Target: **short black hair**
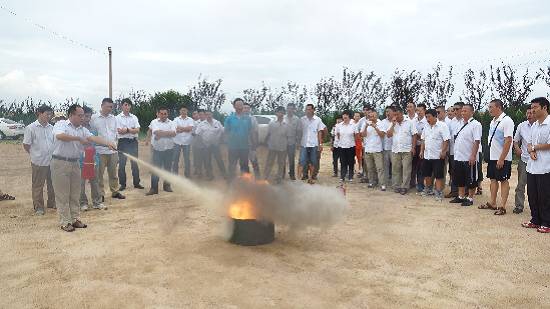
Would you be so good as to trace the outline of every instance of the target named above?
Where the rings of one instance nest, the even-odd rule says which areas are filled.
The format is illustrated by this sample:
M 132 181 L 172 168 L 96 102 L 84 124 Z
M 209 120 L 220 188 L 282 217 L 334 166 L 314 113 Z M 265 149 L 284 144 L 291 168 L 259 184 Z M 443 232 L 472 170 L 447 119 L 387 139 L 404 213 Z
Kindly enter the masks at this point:
M 503 100 L 497 99 L 493 99 L 489 102 L 491 103 L 495 103 L 494 104 L 501 109 L 503 109 L 504 105 L 502 101 Z
M 185 105 L 181 105 L 179 108 L 179 110 L 184 109 L 188 110 L 188 107 Z
M 114 103 L 112 99 L 108 97 L 107 97 L 103 99 L 101 105 L 105 104 L 106 103 Z
M 250 103 L 246 102 L 243 101 L 243 106 L 247 106 L 251 107 Z
M 93 114 L 93 112 L 92 108 L 91 108 L 87 106 L 83 106 L 82 108 L 83 108 L 85 114 Z
M 427 108 L 426 104 L 420 103 L 422 104 L 419 104 L 415 107 L 419 108 L 423 108 L 425 111 Z
M 353 114 L 351 110 L 346 110 L 344 111 L 343 111 L 342 115 L 348 115 L 349 118 L 352 118 L 353 116 Z
M 363 104 L 363 111 L 365 109 L 372 110 L 373 109 L 370 104 Z
M 234 104 L 239 101 L 243 102 L 244 105 L 245 101 L 241 98 L 235 98 L 232 103 L 232 105 L 236 105 Z
M 163 110 L 169 111 L 167 110 L 169 109 L 165 106 L 160 106 L 157 108 L 157 112 L 159 112 Z
M 52 112 L 53 114 L 53 110 L 50 106 L 46 105 L 42 105 L 40 106 L 36 109 L 36 113 L 39 114 L 41 114 L 45 112 Z
M 275 110 L 275 112 L 280 112 L 284 113 L 285 112 L 285 108 L 282 106 L 278 106 Z
M 542 110 L 545 106 L 548 112 L 549 109 L 550 111 L 550 103 L 547 98 L 543 97 L 538 97 L 530 101 L 531 104 L 535 103 L 540 105 L 540 106 Z
M 459 105 L 460 107 L 464 106 L 464 102 L 459 101 L 459 102 L 454 103 L 453 106 Z
M 432 117 L 437 117 L 437 111 L 434 109 L 430 109 L 426 110 L 426 115 L 429 115 L 427 114 L 434 116 Z M 420 103 L 419 106 L 417 107 L 420 107 Z
M 410 104 L 414 104 L 412 105 L 416 107 L 417 105 L 412 101 L 414 100 L 409 100 L 406 102 L 408 106 L 409 102 Z
M 309 107 L 310 107 L 314 110 L 315 110 L 315 106 L 313 104 L 309 103 L 307 105 L 306 103 L 306 108 Z
M 297 106 L 293 103 L 288 103 L 287 106 L 287 108 L 291 107 L 294 108 Z
M 446 110 L 445 106 L 441 105 L 439 106 L 438 106 L 434 109 L 438 110 L 436 109 L 441 109 Z
M 203 109 L 198 109 L 197 112 L 200 113 L 202 112 L 203 113 L 206 111 Z
M 70 116 L 76 113 L 76 110 L 79 108 L 83 108 L 78 104 L 73 104 L 69 106 L 67 113 L 68 116 Z
M 390 106 L 390 107 L 392 111 L 392 112 L 396 112 L 403 113 L 403 109 L 401 107 L 393 105 L 394 106 Z
M 473 104 L 468 104 L 470 103 L 466 104 L 463 104 L 462 107 L 466 107 L 464 106 L 471 107 L 469 108 L 473 111 L 475 111 Z
M 133 105 L 132 101 L 128 98 L 125 98 L 121 101 L 121 105 L 125 104 L 125 103 L 132 106 Z

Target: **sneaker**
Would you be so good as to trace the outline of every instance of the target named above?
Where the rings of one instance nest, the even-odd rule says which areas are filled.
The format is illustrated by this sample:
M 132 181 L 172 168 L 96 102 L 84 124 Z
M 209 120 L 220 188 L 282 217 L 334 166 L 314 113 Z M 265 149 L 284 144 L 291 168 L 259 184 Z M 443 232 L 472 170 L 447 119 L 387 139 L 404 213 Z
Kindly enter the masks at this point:
M 518 214 L 522 213 L 523 211 L 523 209 L 516 207 L 515 207 L 513 211 L 513 213 Z
M 382 191 L 386 191 L 386 186 L 382 185 L 380 190 Z
M 370 183 L 366 186 L 369 188 L 374 188 L 374 184 Z
M 144 189 L 144 187 L 140 184 L 136 184 L 138 185 L 134 185 L 134 188 L 139 189 Z
M 88 209 L 88 205 L 84 204 L 80 206 L 80 210 L 83 211 L 88 211 L 89 207 Z
M 364 178 L 361 178 L 360 181 L 360 183 L 368 183 L 368 179 Z
M 420 192 L 416 194 L 422 197 L 425 197 L 429 195 L 428 192 L 424 191 L 420 191 L 422 192 Z
M 107 210 L 107 205 L 106 207 L 103 203 L 99 203 L 101 204 L 95 205 L 94 204 L 93 209 L 102 210 Z
M 349 183 L 353 183 L 353 179 L 349 179 L 348 181 Z M 315 179 L 314 178 L 314 180 L 315 180 Z
M 466 198 L 461 204 L 461 206 L 466 206 L 464 207 L 471 206 L 473 205 L 473 200 L 468 198 Z
M 35 215 L 42 216 L 46 213 L 45 212 L 44 209 L 38 209 L 36 210 L 35 211 Z
M 550 227 L 543 226 L 539 226 L 541 227 L 537 229 L 538 232 L 543 233 L 550 233 Z
M 398 192 L 402 195 L 406 195 L 408 192 L 408 190 L 406 189 L 400 189 L 400 192 Z
M 443 198 L 443 196 L 438 194 L 435 194 L 435 201 L 438 202 L 442 202 Z
M 449 201 L 449 203 L 460 203 L 460 204 L 466 200 L 459 197 L 455 197 L 455 198 Z
M 400 188 L 396 188 L 395 190 L 394 188 L 394 193 L 400 193 L 401 191 L 401 189 Z

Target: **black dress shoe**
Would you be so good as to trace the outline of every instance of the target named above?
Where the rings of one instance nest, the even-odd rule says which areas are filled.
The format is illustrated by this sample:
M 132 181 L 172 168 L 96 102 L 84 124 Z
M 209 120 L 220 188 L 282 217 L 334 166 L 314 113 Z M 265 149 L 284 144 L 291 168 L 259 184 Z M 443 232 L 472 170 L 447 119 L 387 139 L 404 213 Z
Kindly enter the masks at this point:
M 112 196 L 112 198 L 123 199 L 125 199 L 125 196 L 118 192 L 116 194 L 115 192 Z
M 466 199 L 462 199 L 458 197 L 453 198 L 455 199 L 449 201 L 449 203 L 451 203 L 462 204 L 465 200 Z
M 173 192 L 173 191 L 170 186 L 164 186 L 163 189 L 165 192 Z
M 144 187 L 142 185 L 138 184 L 133 186 L 135 187 L 133 188 L 140 189 L 144 189 Z
M 523 209 L 517 208 L 517 207 L 513 209 L 513 213 L 515 214 L 519 214 L 523 212 Z
M 149 196 L 158 194 L 158 190 L 154 190 L 152 189 L 150 190 L 144 195 Z
M 79 220 L 77 220 L 71 225 L 75 228 L 87 228 L 87 225 L 83 223 Z
M 126 188 L 126 186 L 124 185 L 122 185 L 120 186 L 118 191 L 124 191 Z
M 101 198 L 102 203 L 106 202 L 105 201 L 105 199 L 103 195 Z

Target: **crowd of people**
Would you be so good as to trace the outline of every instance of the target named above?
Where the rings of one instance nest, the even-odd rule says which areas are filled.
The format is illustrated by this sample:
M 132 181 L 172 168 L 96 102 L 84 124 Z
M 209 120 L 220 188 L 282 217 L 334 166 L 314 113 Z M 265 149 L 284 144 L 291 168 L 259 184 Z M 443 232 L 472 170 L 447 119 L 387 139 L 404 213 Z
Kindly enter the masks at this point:
M 489 112 L 493 118 L 489 127 L 488 151 L 483 154 L 481 144 L 482 124 L 473 118 L 475 110 L 472 105 L 459 102 L 446 110 L 443 105 L 431 110 L 423 104 L 408 103 L 405 111 L 395 104 L 385 107 L 383 118 L 371 106 L 364 106 L 362 113 L 345 111 L 337 118 L 330 134 L 334 177 L 339 177 L 342 183 L 352 183 L 356 175 L 368 188 L 391 189 L 396 193 L 406 196 L 412 188 L 419 196 L 435 198 L 438 202 L 450 197 L 450 203 L 473 206 L 475 194 L 481 194 L 482 160 L 487 162 L 486 176 L 490 179 L 490 199 L 477 208 L 494 210 L 494 215 L 505 215 L 510 186 L 513 151 L 521 158 L 519 162 L 514 213 L 521 213 L 524 207 L 526 186 L 532 219 L 521 225 L 546 233 L 550 233 L 550 198 L 545 190 L 550 182 L 550 134 L 549 101 L 543 97 L 532 100 L 526 114 L 527 120 L 519 124 L 514 134 L 514 121 L 503 112 L 503 102 L 497 99 L 489 102 Z M 267 134 L 260 140 L 258 124 L 248 103 L 238 97 L 232 103 L 234 110 L 222 123 L 213 118 L 212 111 L 200 110 L 190 112 L 184 105 L 179 110 L 179 115 L 171 121 L 167 107 L 159 107 L 149 126 L 146 143 L 151 145 L 152 163 L 160 168 L 179 175 L 181 155 L 184 177 L 210 181 L 214 179 L 212 159 L 216 162 L 219 175 L 230 183 L 237 175 L 237 163 L 241 173 L 249 173 L 251 164 L 255 179 L 268 179 L 276 185 L 286 177 L 296 181 L 296 176 L 313 184 L 317 180 L 324 139 L 328 134 L 327 127 L 315 113 L 314 104 L 306 104 L 304 117 L 297 117 L 294 103 L 274 110 L 276 117 L 267 125 Z M 114 199 L 126 199 L 122 193 L 128 186 L 126 172 L 127 154 L 138 157 L 139 119 L 131 113 L 132 103 L 128 98 L 122 101 L 120 115 L 113 115 L 114 102 L 105 97 L 97 114 L 87 106 L 71 105 L 67 112 L 68 118 L 51 125 L 53 109 L 42 105 L 36 112 L 38 119 L 26 128 L 22 146 L 30 155 L 32 171 L 32 197 L 35 214 L 44 215 L 44 184 L 48 195 L 46 207 L 57 208 L 61 229 L 68 232 L 87 227 L 80 220 L 80 211 L 92 209 L 106 210 L 104 175 L 107 170 L 109 192 Z M 142 189 L 138 163 L 130 161 L 133 189 Z M 256 150 L 264 143 L 268 151 L 266 163 L 262 174 Z M 152 172 L 148 196 L 159 194 L 159 176 Z M 223 159 L 220 146 L 225 143 L 227 147 L 227 166 Z M 173 192 L 170 185 L 165 179 L 162 188 L 166 192 Z M 86 183 L 90 185 L 91 201 L 86 194 Z M 4 199 L 14 199 L 11 195 L 3 194 Z M 448 184 L 450 188 L 447 194 L 442 193 Z M 497 205 L 497 196 L 500 191 L 500 201 Z M 277 169 L 271 173 L 276 162 Z

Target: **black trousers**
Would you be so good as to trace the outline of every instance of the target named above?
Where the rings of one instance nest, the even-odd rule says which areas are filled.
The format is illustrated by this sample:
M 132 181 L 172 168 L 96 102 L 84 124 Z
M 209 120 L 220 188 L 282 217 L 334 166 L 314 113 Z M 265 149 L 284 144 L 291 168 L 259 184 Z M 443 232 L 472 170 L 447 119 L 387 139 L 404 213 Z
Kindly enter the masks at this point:
M 136 138 L 121 138 L 118 140 L 119 160 L 118 172 L 119 184 L 122 186 L 126 186 L 127 182 L 126 172 L 125 168 L 128 157 L 123 153 L 127 153 L 135 157 L 138 157 L 138 142 Z M 136 162 L 131 160 L 130 162 L 133 180 L 133 185 L 136 186 L 140 184 L 139 166 Z
M 332 155 L 333 163 L 333 171 L 336 176 L 338 173 L 338 166 L 341 154 L 341 148 L 337 147 L 335 147 L 334 146 Z
M 353 177 L 355 160 L 355 147 L 350 147 L 352 148 L 340 148 L 341 154 L 340 152 L 341 170 L 341 179 L 345 181 L 346 177 L 346 175 L 350 181 Z
M 533 174 L 527 173 L 527 188 L 528 200 L 531 212 L 531 223 L 548 227 L 550 227 L 550 173 L 544 174 Z

